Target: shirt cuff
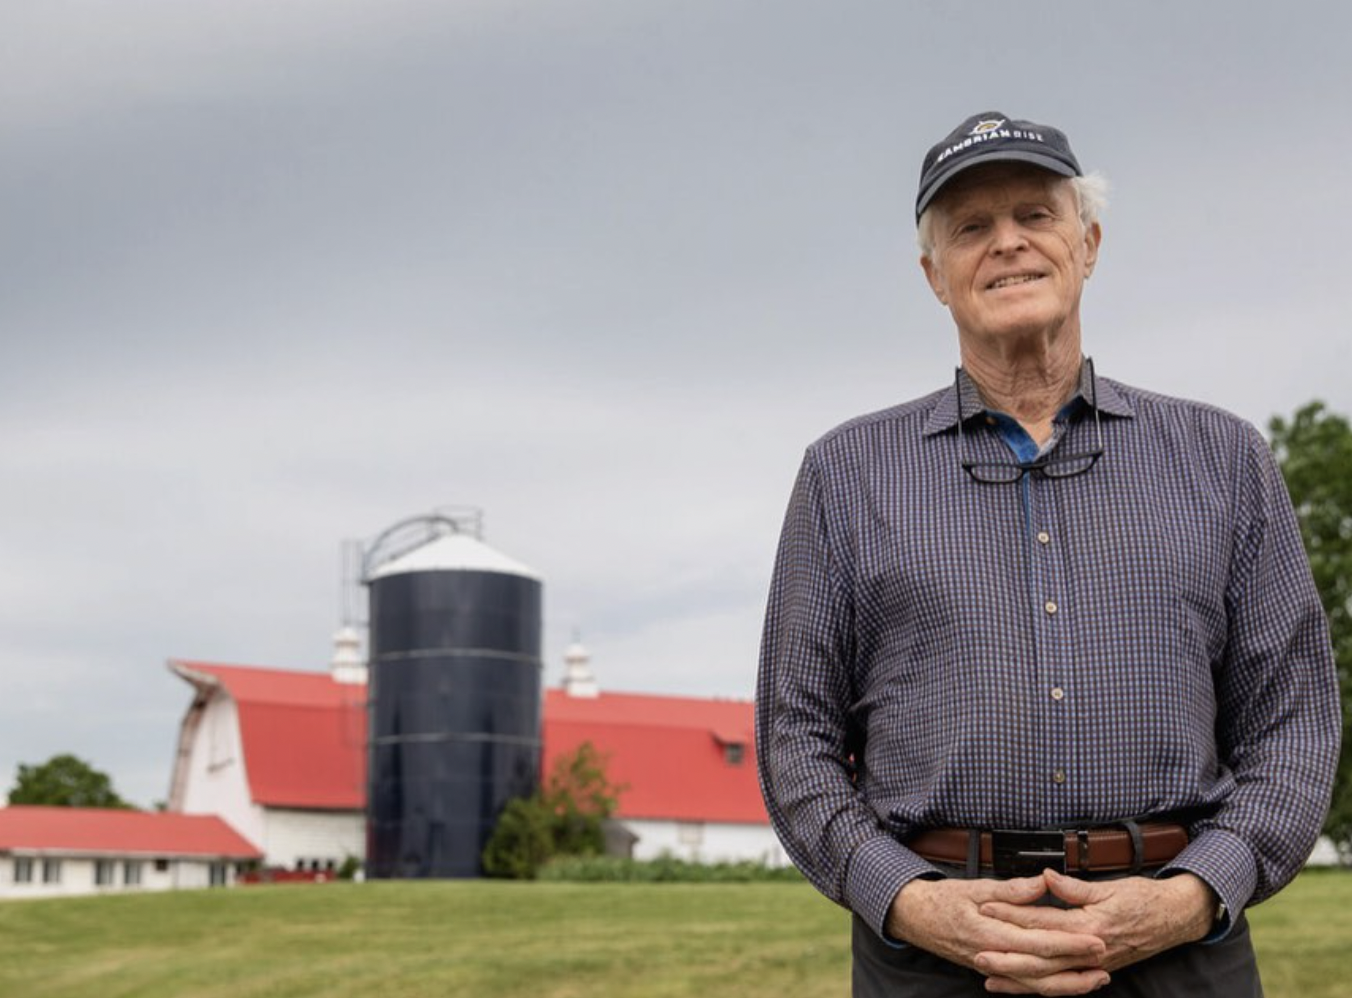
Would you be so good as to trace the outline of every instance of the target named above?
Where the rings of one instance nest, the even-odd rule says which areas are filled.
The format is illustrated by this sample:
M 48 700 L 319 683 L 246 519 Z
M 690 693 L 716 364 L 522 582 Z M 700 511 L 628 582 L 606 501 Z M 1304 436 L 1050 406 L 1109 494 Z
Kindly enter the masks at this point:
M 1230 832 L 1218 829 L 1208 829 L 1200 834 L 1172 861 L 1159 872 L 1158 877 L 1189 871 L 1201 879 L 1215 892 L 1225 910 L 1211 932 L 1200 941 L 1204 944 L 1216 942 L 1226 937 L 1253 895 L 1257 884 L 1257 866 L 1252 851 L 1244 841 Z
M 883 835 L 866 840 L 857 847 L 850 858 L 844 889 L 844 900 L 847 906 L 864 920 L 884 942 L 895 947 L 907 945 L 887 934 L 885 927 L 892 903 L 899 891 L 911 881 L 920 877 L 943 878 L 941 871 L 889 836 Z

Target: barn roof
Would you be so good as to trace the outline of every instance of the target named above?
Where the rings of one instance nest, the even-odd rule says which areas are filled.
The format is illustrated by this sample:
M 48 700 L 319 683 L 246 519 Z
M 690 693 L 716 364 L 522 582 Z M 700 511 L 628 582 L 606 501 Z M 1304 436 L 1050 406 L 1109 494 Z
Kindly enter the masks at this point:
M 245 767 L 253 801 L 259 805 L 322 810 L 363 810 L 365 805 L 367 722 L 365 684 L 338 683 L 327 674 L 173 660 L 170 669 L 202 690 L 223 689 L 237 704 Z
M 589 741 L 607 758 L 607 779 L 624 789 L 619 798 L 619 818 L 746 823 L 769 823 L 758 788 L 754 750 L 752 703 L 743 701 L 605 692 L 595 697 L 576 697 L 552 688 L 545 695 L 544 774 L 548 774 L 557 758 Z
M 607 774 L 612 783 L 624 787 L 617 814 L 619 818 L 750 823 L 769 823 L 757 785 L 751 702 L 626 693 L 603 693 L 594 697 L 573 697 L 558 689 L 548 689 L 543 704 L 544 773 L 548 773 L 556 758 L 589 741 L 608 759 Z M 200 688 L 223 688 L 238 704 L 246 770 L 254 802 L 265 806 L 362 810 L 365 806 L 366 686 L 338 683 L 328 674 L 177 661 L 170 668 Z
M 0 808 L 0 850 L 76 854 L 149 855 L 167 857 L 195 857 L 229 859 L 260 859 L 263 853 L 218 816 L 122 810 L 36 806 L 11 806 Z

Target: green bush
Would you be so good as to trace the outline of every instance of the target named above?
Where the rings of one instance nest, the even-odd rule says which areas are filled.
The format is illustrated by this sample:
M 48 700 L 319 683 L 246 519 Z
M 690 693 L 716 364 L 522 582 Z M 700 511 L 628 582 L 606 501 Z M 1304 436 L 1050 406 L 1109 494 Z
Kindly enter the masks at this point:
M 697 863 L 666 855 L 653 860 L 642 861 L 618 857 L 594 855 L 590 856 L 561 856 L 553 858 L 539 868 L 536 875 L 538 880 L 561 882 L 710 883 L 785 882 L 802 881 L 802 874 L 794 867 L 772 867 L 762 862 L 752 861 Z
M 511 800 L 503 810 L 481 857 L 484 871 L 490 876 L 518 879 L 534 879 L 542 865 L 557 856 L 596 856 L 604 851 L 603 822 L 615 812 L 621 788 L 610 783 L 605 774 L 606 759 L 590 742 L 583 742 L 574 753 L 559 757 L 547 782 L 528 798 Z
M 543 804 L 538 792 L 529 799 L 512 799 L 503 811 L 483 853 L 482 860 L 485 872 L 491 876 L 515 879 L 533 879 L 539 867 L 554 854 L 554 818 Z
M 337 870 L 336 875 L 338 879 L 346 881 L 351 881 L 362 868 L 362 861 L 352 854 L 347 854 Z

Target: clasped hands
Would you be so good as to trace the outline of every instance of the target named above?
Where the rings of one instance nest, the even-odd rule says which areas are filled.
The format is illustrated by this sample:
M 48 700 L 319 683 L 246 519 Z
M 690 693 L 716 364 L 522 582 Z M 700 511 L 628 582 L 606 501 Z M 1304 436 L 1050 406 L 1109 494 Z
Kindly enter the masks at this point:
M 1113 880 L 1085 881 L 1046 870 L 1041 876 L 1006 880 L 912 880 L 897 894 L 888 917 L 887 931 L 895 937 L 986 975 L 986 990 L 1002 994 L 1083 995 L 1108 984 L 1111 972 L 1177 945 L 1201 939 L 1211 928 L 1216 897 L 1204 881 L 1188 872 L 1165 878 L 1127 877 Z M 1036 903 L 1049 893 L 1069 907 Z

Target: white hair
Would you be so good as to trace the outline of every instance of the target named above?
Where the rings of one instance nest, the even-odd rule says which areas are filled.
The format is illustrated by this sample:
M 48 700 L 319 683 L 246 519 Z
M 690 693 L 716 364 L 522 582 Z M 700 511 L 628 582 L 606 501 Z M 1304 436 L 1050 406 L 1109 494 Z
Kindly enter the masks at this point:
M 1075 198 L 1082 227 L 1086 231 L 1098 221 L 1100 214 L 1107 206 L 1108 200 L 1109 182 L 1102 173 L 1096 171 L 1084 176 L 1067 178 Z M 932 202 L 921 215 L 917 228 L 917 243 L 923 257 L 932 257 L 934 246 L 934 203 Z

